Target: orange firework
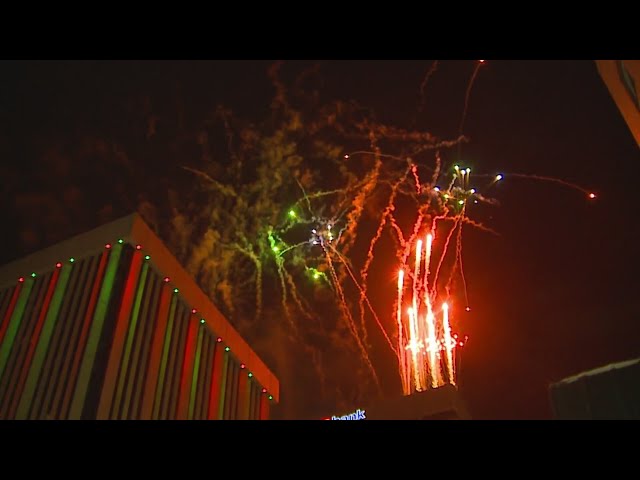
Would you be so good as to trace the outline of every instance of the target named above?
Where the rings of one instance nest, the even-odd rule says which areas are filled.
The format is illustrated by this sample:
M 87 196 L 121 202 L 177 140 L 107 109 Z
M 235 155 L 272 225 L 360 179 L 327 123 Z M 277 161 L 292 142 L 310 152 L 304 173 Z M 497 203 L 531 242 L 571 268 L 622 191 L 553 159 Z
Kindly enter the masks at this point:
M 449 380 L 451 384 L 455 385 L 455 375 L 454 377 L 455 370 L 453 362 L 453 355 L 452 348 L 453 350 L 451 331 L 448 318 L 448 305 L 446 302 L 442 304 L 443 320 L 444 336 L 445 348 L 447 357 L 447 361 Z
M 408 368 L 406 354 L 404 348 L 402 313 L 403 292 L 404 286 L 404 271 L 400 269 L 398 276 L 398 287 L 397 310 L 398 341 L 398 348 L 397 352 L 400 365 L 401 378 L 404 392 L 410 391 L 410 378 L 408 375 L 409 370 Z
M 406 309 L 407 315 L 403 318 L 404 269 L 399 270 L 396 318 L 398 329 L 398 357 L 404 394 L 408 395 L 415 391 L 421 391 L 442 386 L 445 382 L 441 368 L 441 358 L 443 358 L 447 374 L 447 382 L 456 385 L 454 358 L 454 350 L 458 344 L 452 335 L 449 319 L 449 306 L 446 302 L 442 304 L 442 323 L 438 329 L 433 308 L 433 299 L 430 294 L 429 285 L 429 274 L 432 255 L 432 245 L 434 237 L 431 233 L 427 235 L 425 244 L 424 269 L 421 265 L 423 240 L 417 240 L 415 247 L 415 263 L 412 290 L 411 306 Z M 423 303 L 419 300 L 422 293 Z M 407 351 L 408 355 L 402 353 Z

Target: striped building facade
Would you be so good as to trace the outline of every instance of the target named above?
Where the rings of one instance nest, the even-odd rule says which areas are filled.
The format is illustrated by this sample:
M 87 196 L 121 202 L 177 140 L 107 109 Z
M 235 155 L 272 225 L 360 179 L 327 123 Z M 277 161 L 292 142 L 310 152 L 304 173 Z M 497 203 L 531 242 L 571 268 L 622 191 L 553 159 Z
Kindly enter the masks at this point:
M 216 308 L 139 216 L 134 214 L 11 263 L 0 269 L 0 419 L 210 419 L 268 419 L 271 404 L 278 401 L 280 383 Z

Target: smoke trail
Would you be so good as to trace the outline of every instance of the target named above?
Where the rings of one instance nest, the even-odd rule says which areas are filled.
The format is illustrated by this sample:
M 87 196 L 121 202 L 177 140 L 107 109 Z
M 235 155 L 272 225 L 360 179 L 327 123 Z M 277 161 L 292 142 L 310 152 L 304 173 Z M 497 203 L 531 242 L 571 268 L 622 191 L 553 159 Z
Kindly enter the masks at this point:
M 294 282 L 292 277 L 283 265 L 282 269 L 284 273 L 285 278 L 287 282 L 291 288 L 291 295 L 298 308 L 303 315 L 310 319 L 314 319 L 314 316 L 308 312 L 308 305 L 305 307 L 303 304 L 304 300 L 299 296 L 297 288 Z
M 396 350 L 391 341 L 387 333 L 379 319 L 368 298 L 368 297 L 354 275 L 345 258 L 334 248 L 331 245 L 330 247 L 342 262 L 354 283 L 359 290 L 362 298 L 364 298 L 372 314 L 378 325 L 389 345 L 392 351 L 397 354 Z
M 456 243 L 456 255 L 463 284 L 466 305 L 468 308 L 469 304 L 467 286 L 464 271 L 462 253 L 462 240 L 463 226 L 464 222 L 460 222 Z M 464 212 L 460 215 L 464 218 Z
M 429 69 L 426 73 L 421 83 L 420 88 L 420 102 L 418 110 L 418 114 L 422 112 L 424 108 L 426 100 L 425 92 L 429 81 L 431 77 L 437 70 L 439 65 L 439 61 L 435 60 Z
M 416 193 L 419 194 L 421 193 L 421 185 L 419 177 L 417 171 L 417 166 L 416 164 L 412 164 L 411 168 L 411 172 L 414 178 L 416 187 Z
M 562 185 L 579 191 L 588 195 L 592 193 L 590 191 L 576 184 L 565 181 L 560 179 L 532 174 L 514 174 L 512 173 L 507 175 L 510 177 L 513 177 L 543 181 L 550 182 Z
M 369 357 L 367 351 L 360 338 L 357 331 L 355 322 L 348 306 L 339 280 L 333 265 L 329 252 L 324 248 L 324 244 L 321 242 L 332 277 L 334 281 L 335 287 L 339 295 L 344 316 L 347 321 L 347 324 L 361 352 L 362 359 L 363 359 L 370 370 L 374 380 L 379 390 L 381 390 L 381 386 L 377 374 Z
M 362 280 L 362 286 L 359 304 L 361 327 L 365 331 L 365 318 L 364 303 L 367 293 L 367 288 L 368 270 L 374 258 L 373 254 L 375 246 L 380 238 L 387 220 L 387 218 L 395 208 L 394 202 L 397 194 L 398 186 L 405 180 L 408 173 L 408 168 L 404 174 L 396 183 L 392 185 L 391 191 L 387 205 L 381 217 L 381 219 L 376 232 L 370 243 L 365 263 L 360 272 L 360 276 Z
M 439 278 L 440 271 L 445 258 L 448 251 L 448 246 L 453 235 L 460 221 L 458 217 L 456 217 L 455 222 L 448 234 L 445 242 L 435 274 L 433 278 L 432 297 L 435 298 L 437 291 L 437 286 Z
M 398 240 L 399 240 L 402 247 L 405 248 L 406 242 L 403 233 L 401 229 L 398 225 L 393 213 L 390 213 L 389 216 L 390 223 L 396 232 Z
M 367 197 L 373 192 L 376 187 L 382 164 L 381 160 L 377 157 L 374 169 L 367 176 L 365 184 L 354 199 L 352 205 L 353 207 L 347 216 L 347 229 L 345 233 L 346 240 L 343 245 L 343 251 L 345 255 L 354 244 L 356 236 L 356 230 L 361 216 L 364 209 L 364 203 Z
M 473 85 L 478 74 L 480 68 L 482 67 L 483 63 L 478 63 L 475 68 L 472 75 L 467 87 L 462 115 L 460 124 L 459 129 L 459 135 L 462 135 L 463 131 L 464 123 L 466 118 L 470 96 Z
M 478 229 L 497 236 L 501 236 L 499 235 L 501 234 L 492 229 L 483 225 L 483 224 L 475 221 L 467 217 L 462 218 L 462 222 L 470 225 Z
M 308 197 L 304 188 L 300 182 L 297 177 L 294 177 L 297 184 L 301 190 L 302 191 L 304 200 L 305 200 L 310 214 L 313 215 L 313 212 L 310 201 Z

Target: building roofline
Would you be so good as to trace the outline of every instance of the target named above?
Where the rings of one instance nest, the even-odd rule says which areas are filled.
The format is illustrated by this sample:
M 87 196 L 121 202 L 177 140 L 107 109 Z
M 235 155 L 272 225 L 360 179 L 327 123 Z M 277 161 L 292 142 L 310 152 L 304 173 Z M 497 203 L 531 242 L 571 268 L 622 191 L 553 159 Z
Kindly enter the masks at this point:
M 556 382 L 551 384 L 551 388 L 555 388 L 573 383 L 588 378 L 612 372 L 616 370 L 625 369 L 635 365 L 640 364 L 640 358 L 609 364 L 576 374 L 562 379 Z
M 606 86 L 621 115 L 626 123 L 630 132 L 640 147 L 640 109 L 638 97 L 640 93 L 640 60 L 595 60 L 596 65 L 599 75 Z M 632 94 L 629 90 L 622 77 L 622 72 L 622 68 L 635 84 L 636 91 Z

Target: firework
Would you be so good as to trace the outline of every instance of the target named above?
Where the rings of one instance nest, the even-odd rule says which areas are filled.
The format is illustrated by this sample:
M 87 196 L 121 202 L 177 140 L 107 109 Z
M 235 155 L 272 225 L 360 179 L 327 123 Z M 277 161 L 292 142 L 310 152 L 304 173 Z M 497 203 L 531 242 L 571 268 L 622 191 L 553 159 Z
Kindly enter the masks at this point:
M 497 203 L 472 184 L 480 179 L 490 177 L 490 183 L 484 187 L 485 191 L 505 177 L 502 173 L 472 175 L 471 169 L 465 165 L 454 165 L 448 173 L 430 175 L 429 181 L 422 182 L 418 164 L 406 159 L 406 168 L 397 169 L 398 158 L 375 151 L 368 154 L 377 159 L 375 167 L 364 180 L 356 182 L 353 188 L 306 194 L 284 213 L 284 225 L 269 233 L 270 246 L 276 258 L 277 271 L 283 289 L 290 288 L 288 297 L 283 291 L 282 303 L 286 316 L 290 316 L 288 300 L 307 317 L 311 311 L 297 289 L 292 277 L 284 267 L 284 255 L 291 251 L 306 250 L 309 260 L 316 248 L 323 254 L 315 259 L 316 267 L 305 265 L 305 269 L 319 287 L 323 283 L 332 287 L 347 330 L 353 338 L 362 359 L 375 381 L 379 385 L 375 367 L 369 353 L 367 317 L 371 317 L 397 359 L 402 389 L 405 394 L 458 383 L 456 367 L 458 351 L 465 344 L 453 330 L 451 300 L 454 285 L 458 288 L 467 313 L 471 311 L 463 262 L 463 224 L 489 232 L 493 231 L 468 216 L 470 203 Z M 379 255 L 374 254 L 376 245 L 385 233 L 391 234 L 398 247 L 395 253 L 399 263 L 394 323 L 386 326 L 368 297 L 369 269 Z M 357 276 L 347 253 L 355 244 L 355 236 L 367 200 L 384 185 L 388 186 L 385 208 L 379 213 L 377 229 L 369 241 L 363 266 Z M 406 235 L 395 218 L 399 199 L 414 199 L 417 205 L 415 221 Z M 308 225 L 309 238 L 290 245 L 282 239 L 295 225 Z M 360 322 L 356 322 L 355 307 L 346 291 L 347 283 L 351 283 L 359 295 L 358 309 Z M 548 180 L 585 192 L 582 188 L 564 181 L 535 176 L 526 176 L 536 180 Z M 333 203 L 326 217 L 318 213 L 327 207 L 326 199 L 331 194 L 342 198 Z M 352 161 L 367 152 L 359 151 L 344 156 Z M 394 164 L 393 168 L 386 168 L 380 158 L 389 158 Z M 435 170 L 440 171 L 441 159 L 437 153 Z M 438 249 L 434 251 L 437 229 L 439 233 Z M 298 205 L 306 205 L 306 211 L 302 212 Z M 411 258 L 413 268 L 406 269 Z M 521 175 L 507 174 L 513 177 L 526 177 Z
M 447 375 L 447 382 L 456 385 L 454 358 L 454 351 L 457 345 L 453 338 L 449 321 L 449 307 L 447 302 L 442 303 L 442 321 L 439 329 L 432 306 L 434 302 L 429 292 L 429 273 L 433 235 L 430 232 L 427 236 L 424 270 L 420 268 L 422 244 L 422 240 L 417 240 L 414 251 L 416 265 L 413 278 L 411 306 L 406 309 L 407 315 L 403 317 L 404 270 L 400 270 L 398 276 L 398 288 L 396 320 L 398 330 L 399 348 L 398 359 L 404 394 L 408 395 L 414 391 L 421 391 L 431 388 L 436 388 L 445 384 L 440 365 L 440 358 L 444 358 Z M 404 349 L 412 354 L 409 363 L 401 353 Z M 424 300 L 422 304 L 418 301 L 421 293 Z M 406 379 L 413 379 L 413 385 Z M 402 332 L 408 332 L 406 338 Z
M 378 382 L 369 339 L 377 329 L 398 361 L 402 389 L 405 394 L 459 382 L 456 366 L 463 343 L 458 332 L 463 325 L 457 311 L 471 311 L 467 283 L 463 262 L 463 225 L 495 234 L 473 216 L 476 204 L 498 204 L 488 193 L 500 182 L 511 177 L 551 182 L 578 190 L 594 201 L 595 194 L 574 184 L 544 176 L 491 172 L 478 174 L 460 159 L 460 145 L 468 140 L 462 135 L 473 86 L 483 61 L 479 61 L 469 80 L 457 139 L 439 139 L 424 131 L 407 130 L 377 122 L 373 117 L 360 118 L 345 104 L 328 107 L 301 128 L 301 116 L 287 100 L 282 82 L 275 84 L 278 95 L 277 108 L 283 109 L 283 122 L 271 136 L 246 135 L 262 141 L 235 151 L 229 175 L 242 171 L 242 164 L 250 162 L 249 154 L 265 160 L 254 182 L 187 169 L 208 184 L 215 205 L 220 205 L 206 221 L 223 231 L 207 236 L 208 244 L 198 260 L 208 267 L 211 285 L 231 285 L 243 294 L 254 289 L 256 305 L 234 310 L 248 296 L 227 294 L 222 301 L 236 317 L 248 317 L 247 311 L 258 321 L 262 312 L 279 312 L 272 317 L 287 324 L 297 343 L 303 344 L 310 325 L 319 326 L 329 307 L 337 320 L 313 332 L 330 337 L 329 327 L 346 333 L 347 341 L 331 346 L 335 350 L 348 348 L 367 369 L 357 368 Z M 390 304 L 372 302 L 369 295 L 372 280 L 381 285 L 380 278 L 370 278 L 373 264 L 398 271 L 395 313 Z M 308 157 L 335 163 L 337 169 L 325 179 L 316 174 Z M 354 147 L 349 152 L 314 135 L 324 128 L 333 130 L 334 137 Z M 420 88 L 423 109 L 427 82 L 437 70 L 437 61 L 428 71 Z M 394 243 L 383 250 L 383 238 Z M 250 260 L 239 262 L 236 253 Z M 373 221 L 371 230 L 362 226 Z M 313 151 L 299 150 L 312 145 Z

